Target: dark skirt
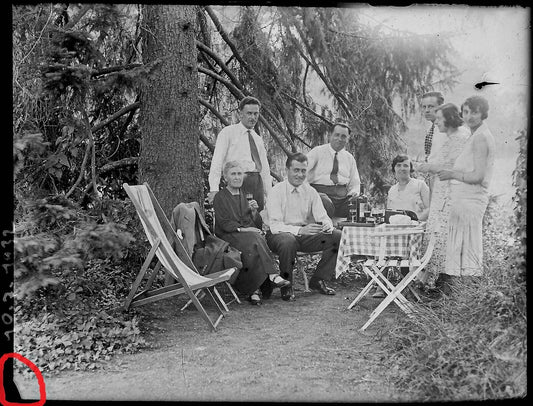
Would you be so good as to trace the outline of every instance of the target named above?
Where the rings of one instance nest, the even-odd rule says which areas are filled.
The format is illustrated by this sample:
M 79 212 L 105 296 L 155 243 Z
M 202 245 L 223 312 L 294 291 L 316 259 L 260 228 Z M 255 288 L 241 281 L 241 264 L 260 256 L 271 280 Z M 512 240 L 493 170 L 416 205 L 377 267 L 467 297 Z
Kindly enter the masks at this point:
M 268 274 L 277 274 L 278 272 L 275 268 L 273 258 L 265 239 L 261 234 L 252 232 L 236 232 L 222 235 L 221 238 L 228 242 L 231 246 L 241 251 L 241 258 L 243 266 L 233 286 L 240 292 L 245 295 L 250 295 L 261 286 L 268 276 Z

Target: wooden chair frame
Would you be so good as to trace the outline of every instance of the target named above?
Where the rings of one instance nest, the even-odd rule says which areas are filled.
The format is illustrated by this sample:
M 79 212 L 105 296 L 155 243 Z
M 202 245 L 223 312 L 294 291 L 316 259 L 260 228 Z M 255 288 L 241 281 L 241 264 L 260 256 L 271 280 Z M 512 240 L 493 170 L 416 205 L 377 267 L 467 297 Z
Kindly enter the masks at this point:
M 376 283 L 387 295 L 383 300 L 371 314 L 369 320 L 362 326 L 360 330 L 364 331 L 383 311 L 390 303 L 394 301 L 402 311 L 409 316 L 413 316 L 416 311 L 413 305 L 401 292 L 407 288 L 411 291 L 417 300 L 420 300 L 419 296 L 412 288 L 410 284 L 426 266 L 430 259 L 435 245 L 435 234 L 430 232 L 430 238 L 425 253 L 419 261 L 417 258 L 399 260 L 393 259 L 386 259 L 384 255 L 385 249 L 385 241 L 387 237 L 402 235 L 413 235 L 427 233 L 422 229 L 413 229 L 409 230 L 389 231 L 377 233 L 371 237 L 376 238 L 380 238 L 380 253 L 377 259 L 369 259 L 363 263 L 363 270 L 371 279 L 368 283 L 348 307 L 349 310 L 364 297 Z M 402 279 L 395 287 L 384 275 L 383 271 L 390 266 L 408 267 L 410 270 Z
M 140 218 L 146 235 L 151 245 L 151 248 L 132 286 L 129 294 L 124 303 L 124 308 L 127 309 L 181 294 L 186 294 L 213 331 L 224 316 L 221 306 L 228 312 L 228 308 L 216 288 L 217 284 L 227 282 L 236 270 L 232 268 L 215 273 L 203 276 L 198 273 L 190 257 L 187 253 L 179 237 L 172 228 L 161 207 L 147 183 L 142 185 L 130 186 L 126 182 L 123 186 L 133 203 Z M 213 321 L 197 298 L 201 292 L 210 297 L 215 304 L 219 315 Z M 161 270 L 175 279 L 178 283 L 159 288 L 151 289 L 156 276 Z M 150 265 L 155 259 L 156 263 L 150 275 L 144 288 L 137 292 L 149 269 Z M 180 256 L 173 250 L 169 238 L 174 242 L 179 252 Z

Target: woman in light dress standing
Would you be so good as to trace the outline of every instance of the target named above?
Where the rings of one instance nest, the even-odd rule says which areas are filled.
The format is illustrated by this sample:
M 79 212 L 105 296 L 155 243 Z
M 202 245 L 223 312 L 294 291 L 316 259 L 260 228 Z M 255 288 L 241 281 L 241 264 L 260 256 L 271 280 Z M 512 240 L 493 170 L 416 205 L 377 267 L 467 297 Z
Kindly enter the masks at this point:
M 447 168 L 452 168 L 457 158 L 462 151 L 469 134 L 466 128 L 462 127 L 463 121 L 460 116 L 458 107 L 451 103 L 446 103 L 436 108 L 436 118 L 435 122 L 441 132 L 446 134 L 446 138 L 437 152 L 433 162 L 419 164 L 414 168 L 420 172 L 430 173 L 434 180 L 426 229 L 429 233 L 434 232 L 436 236 L 435 245 L 431 259 L 420 276 L 420 280 L 430 289 L 440 288 L 441 280 L 437 281 L 440 274 L 444 273 L 446 253 L 446 248 L 448 237 L 448 226 L 450 215 L 450 193 L 451 189 L 450 180 L 438 178 L 437 173 Z
M 463 120 L 470 130 L 471 134 L 461 153 L 457 158 L 452 168 L 443 168 L 438 173 L 440 181 L 451 182 L 451 203 L 444 276 L 447 286 L 453 284 L 453 277 L 476 276 L 481 276 L 483 271 L 482 264 L 483 257 L 482 238 L 482 223 L 489 199 L 488 189 L 492 176 L 494 164 L 495 143 L 493 135 L 484 121 L 488 116 L 489 106 L 487 100 L 480 96 L 471 96 L 461 106 Z

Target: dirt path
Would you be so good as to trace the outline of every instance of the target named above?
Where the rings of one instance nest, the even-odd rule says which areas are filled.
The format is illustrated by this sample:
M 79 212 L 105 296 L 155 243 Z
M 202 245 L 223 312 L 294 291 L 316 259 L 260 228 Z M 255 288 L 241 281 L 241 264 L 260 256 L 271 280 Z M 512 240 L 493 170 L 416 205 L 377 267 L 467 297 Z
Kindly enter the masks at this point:
M 192 306 L 180 314 L 179 308 L 185 303 L 185 298 L 174 298 L 141 307 L 142 327 L 146 340 L 155 345 L 137 354 L 117 356 L 105 364 L 103 370 L 92 372 L 66 372 L 58 376 L 45 376 L 47 399 L 96 400 L 148 400 L 169 401 L 173 400 L 216 401 L 317 401 L 326 402 L 345 401 L 354 402 L 407 401 L 387 382 L 388 358 L 381 348 L 378 332 L 387 330 L 399 314 L 399 310 L 393 305 L 364 332 L 358 331 L 378 302 L 370 297 L 363 300 L 362 305 L 347 311 L 346 306 L 358 290 L 333 284 L 337 289 L 337 295 L 328 297 L 315 293 L 307 293 L 297 290 L 297 301 L 290 303 L 281 301 L 278 290 L 260 307 L 251 306 L 248 302 L 230 305 L 230 311 L 220 323 L 217 332 L 211 332 Z M 15 378 L 22 398 L 38 398 L 36 382 Z

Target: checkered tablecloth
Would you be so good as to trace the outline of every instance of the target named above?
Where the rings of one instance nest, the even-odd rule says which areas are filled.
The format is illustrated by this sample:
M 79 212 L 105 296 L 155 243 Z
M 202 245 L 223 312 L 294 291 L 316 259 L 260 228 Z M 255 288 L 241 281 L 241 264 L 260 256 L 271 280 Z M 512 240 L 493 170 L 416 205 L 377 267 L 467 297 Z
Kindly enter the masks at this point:
M 378 257 L 380 246 L 380 238 L 371 236 L 378 232 L 410 229 L 411 226 L 383 224 L 373 227 L 343 226 L 335 271 L 336 278 L 348 269 L 351 255 L 362 255 L 372 257 Z M 419 258 L 422 238 L 422 234 L 387 236 L 385 241 L 385 257 Z

